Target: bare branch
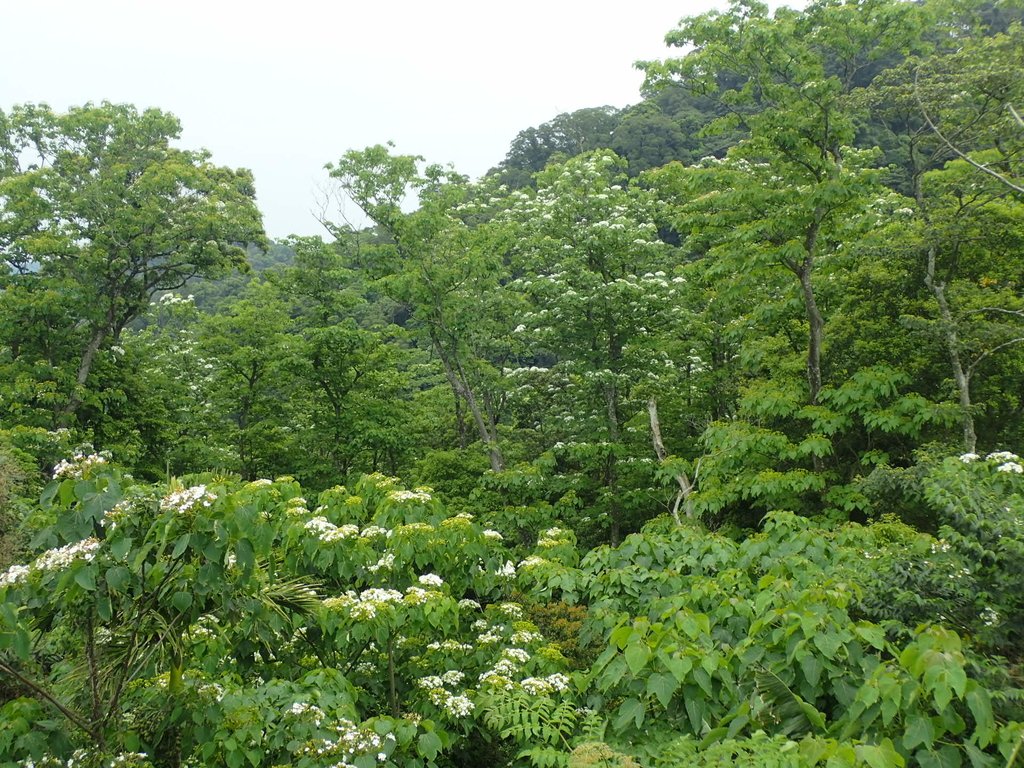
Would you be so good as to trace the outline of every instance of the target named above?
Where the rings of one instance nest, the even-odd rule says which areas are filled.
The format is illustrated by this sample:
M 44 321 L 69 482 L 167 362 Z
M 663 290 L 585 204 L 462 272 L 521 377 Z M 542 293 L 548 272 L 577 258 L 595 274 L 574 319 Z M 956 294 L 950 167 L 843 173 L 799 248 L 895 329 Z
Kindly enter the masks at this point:
M 918 90 L 918 73 L 915 71 L 914 86 L 914 95 L 926 123 L 940 140 L 953 152 L 959 157 L 975 168 L 994 178 L 1017 193 L 1024 195 L 1024 188 L 1005 176 L 983 164 L 977 162 L 962 151 L 947 138 L 934 122 L 925 107 Z M 1017 121 L 1024 125 L 1024 121 L 1011 105 L 1007 105 Z
M 5 663 L 0 661 L 0 671 L 5 673 L 16 679 L 52 705 L 66 717 L 94 740 L 97 738 L 97 734 L 85 719 L 71 710 L 44 688 Z
M 978 364 L 988 357 L 1003 349 L 1016 344 L 1024 342 L 1024 337 L 1018 337 L 998 345 L 980 354 L 968 367 L 967 372 L 969 376 L 971 375 Z

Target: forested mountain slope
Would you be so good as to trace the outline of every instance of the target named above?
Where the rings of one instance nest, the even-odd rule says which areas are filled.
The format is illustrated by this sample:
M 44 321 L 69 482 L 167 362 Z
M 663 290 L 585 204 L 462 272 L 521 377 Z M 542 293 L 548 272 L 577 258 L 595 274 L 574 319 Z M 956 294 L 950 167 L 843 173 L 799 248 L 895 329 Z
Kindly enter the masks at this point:
M 1019 9 L 999 4 L 821 0 L 800 11 L 746 3 L 685 20 L 667 36 L 679 56 L 646 64 L 645 100 L 633 107 L 583 109 L 519 133 L 504 160 L 479 181 L 384 145 L 343 150 L 324 173 L 372 222 L 361 230 L 327 211 L 324 237 L 266 239 L 249 171 L 219 166 L 206 152 L 179 148 L 180 124 L 168 113 L 106 103 L 57 112 L 36 104 L 0 113 L 0 765 L 305 766 L 1007 766 L 1024 764 L 1022 663 L 1024 536 L 1024 190 L 1024 30 Z

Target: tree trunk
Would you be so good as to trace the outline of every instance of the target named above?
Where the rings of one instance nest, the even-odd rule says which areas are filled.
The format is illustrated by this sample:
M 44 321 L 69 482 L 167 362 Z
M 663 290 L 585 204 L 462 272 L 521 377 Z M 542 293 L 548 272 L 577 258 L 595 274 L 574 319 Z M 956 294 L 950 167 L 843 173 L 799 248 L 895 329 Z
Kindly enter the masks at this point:
M 498 472 L 504 470 L 504 459 L 495 434 L 491 433 L 475 394 L 466 379 L 460 363 L 456 356 L 454 366 L 434 333 L 432 329 L 430 333 L 432 342 L 455 394 L 462 397 L 468 407 L 481 439 L 488 451 L 492 471 Z
M 810 405 L 816 405 L 821 387 L 821 351 L 823 339 L 824 322 L 817 305 L 812 280 L 812 276 L 818 236 L 820 231 L 821 221 L 820 214 L 816 214 L 816 219 L 808 231 L 805 241 L 805 255 L 803 263 L 797 272 L 803 295 L 805 309 L 809 324 L 807 371 Z
M 611 546 L 616 546 L 620 543 L 622 523 L 621 518 L 621 508 L 618 497 L 617 476 L 617 466 L 615 449 L 620 441 L 617 387 L 612 384 L 605 388 L 605 393 L 608 417 L 608 427 L 609 441 L 611 448 L 608 453 L 605 465 L 605 481 L 609 496 L 609 514 L 611 522 Z
M 670 512 L 677 525 L 681 523 L 679 513 L 680 506 L 688 518 L 693 518 L 693 504 L 690 497 L 693 491 L 693 485 L 685 472 L 675 472 L 674 478 L 680 489 L 677 495 Z M 648 409 L 654 449 L 660 463 L 664 465 L 668 455 L 663 442 L 657 408 L 656 398 L 652 396 L 648 401 Z
M 465 449 L 468 444 L 467 426 L 462 405 L 463 400 L 458 391 L 453 387 L 454 404 L 455 412 L 455 422 L 457 441 L 460 449 Z
M 959 341 L 951 310 L 945 295 L 945 284 L 935 280 L 936 262 L 936 249 L 932 244 L 928 249 L 926 271 L 924 282 L 934 296 L 938 305 L 943 338 L 951 365 L 954 380 L 957 386 L 961 411 L 961 421 L 964 450 L 968 453 L 975 453 L 977 440 L 972 412 L 970 389 L 970 375 L 964 368 L 959 352 Z
M 109 327 L 105 325 L 95 330 L 81 357 L 78 372 L 76 378 L 76 386 L 68 400 L 58 414 L 57 420 L 58 426 L 65 427 L 69 425 L 83 401 L 82 392 L 95 360 L 96 355 L 109 333 Z

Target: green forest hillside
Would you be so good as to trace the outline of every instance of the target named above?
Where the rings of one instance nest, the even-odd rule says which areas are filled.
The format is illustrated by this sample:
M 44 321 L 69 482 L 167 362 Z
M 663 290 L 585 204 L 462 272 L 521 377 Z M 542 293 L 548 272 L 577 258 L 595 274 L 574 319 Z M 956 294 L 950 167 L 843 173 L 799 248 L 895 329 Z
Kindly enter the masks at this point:
M 101 102 L 58 112 L 38 103 L 0 110 L 0 767 L 470 768 L 474 766 L 1024 768 L 1024 311 L 1024 13 L 1019 4 L 968 0 L 817 0 L 801 11 L 749 2 L 684 20 L 666 36 L 677 56 L 648 63 L 642 103 L 580 110 L 519 132 L 504 159 L 479 181 L 383 144 L 340 152 L 323 173 L 371 222 L 365 229 L 325 212 L 323 237 L 266 237 L 250 171 L 220 166 L 207 152 L 180 147 L 181 124 L 169 112 Z

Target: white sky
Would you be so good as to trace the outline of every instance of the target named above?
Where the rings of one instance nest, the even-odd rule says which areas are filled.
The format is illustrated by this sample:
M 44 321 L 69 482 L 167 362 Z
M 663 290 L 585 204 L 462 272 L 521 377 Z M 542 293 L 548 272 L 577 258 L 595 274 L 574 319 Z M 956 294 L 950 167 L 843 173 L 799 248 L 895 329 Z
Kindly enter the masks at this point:
M 0 109 L 27 102 L 45 102 L 57 109 L 102 100 L 157 107 L 178 115 L 184 126 L 182 146 L 209 148 L 217 164 L 252 168 L 268 235 L 324 234 L 312 214 L 327 176 L 322 166 L 351 149 L 392 140 L 399 152 L 423 155 L 430 162 L 453 163 L 460 172 L 478 177 L 502 160 L 515 133 L 567 111 L 608 104 L 619 107 L 638 102 L 642 75 L 631 66 L 635 60 L 672 56 L 662 39 L 681 17 L 725 5 L 724 0 L 635 0 L 629 4 L 599 0 L 527 0 L 491 4 L 485 0 L 333 0 L 293 0 L 275 3 L 214 0 L 0 0 L 5 35 L 0 51 Z

